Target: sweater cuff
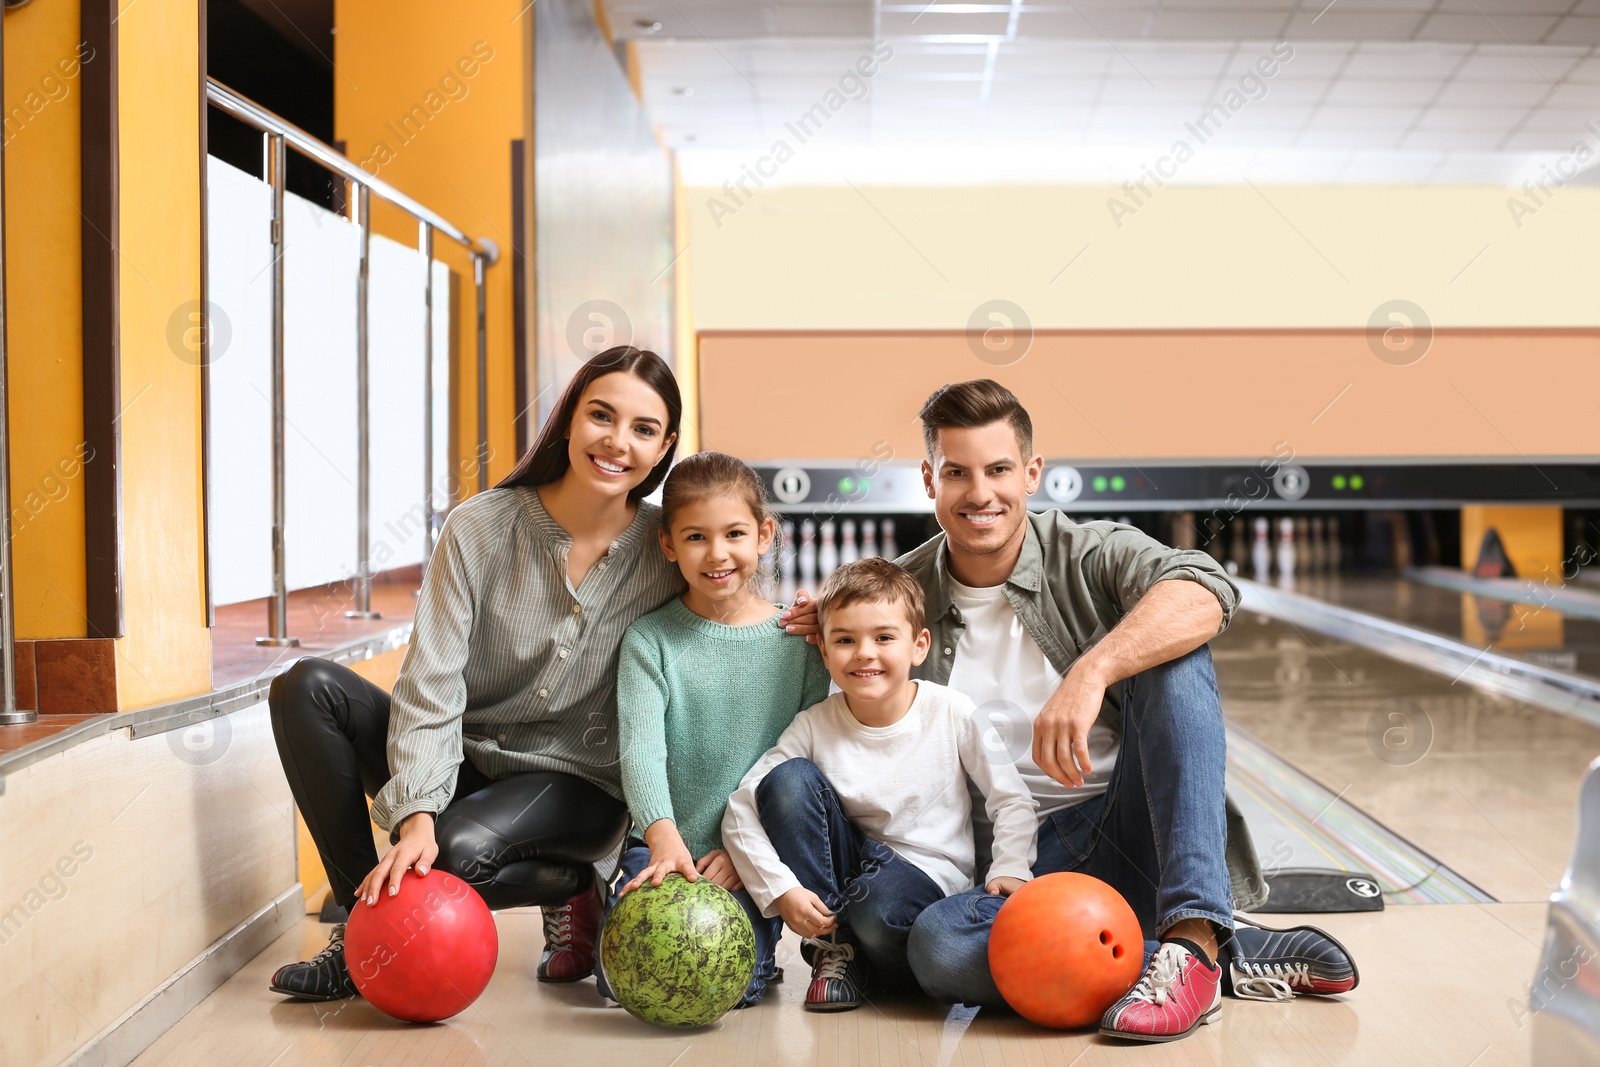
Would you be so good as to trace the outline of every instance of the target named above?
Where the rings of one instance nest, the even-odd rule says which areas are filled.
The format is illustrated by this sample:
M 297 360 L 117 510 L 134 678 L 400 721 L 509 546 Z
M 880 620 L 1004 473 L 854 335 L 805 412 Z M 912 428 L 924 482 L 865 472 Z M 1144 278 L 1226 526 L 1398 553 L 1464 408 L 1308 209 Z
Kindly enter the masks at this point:
M 655 822 L 664 819 L 676 822 L 675 815 L 670 796 L 664 793 L 658 794 L 651 790 L 640 796 L 631 791 L 626 790 L 627 800 L 635 822 L 641 833 Z

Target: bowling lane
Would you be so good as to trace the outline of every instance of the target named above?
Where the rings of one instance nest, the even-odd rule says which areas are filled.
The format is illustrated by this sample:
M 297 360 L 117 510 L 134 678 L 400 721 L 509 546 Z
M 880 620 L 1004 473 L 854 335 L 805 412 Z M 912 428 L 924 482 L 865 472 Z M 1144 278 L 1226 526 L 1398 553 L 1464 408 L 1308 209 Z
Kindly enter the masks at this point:
M 1600 619 L 1577 617 L 1544 603 L 1519 603 L 1497 597 L 1480 596 L 1396 577 L 1339 576 L 1298 578 L 1289 586 L 1293 591 L 1357 611 L 1361 611 L 1560 671 L 1600 679 Z
M 1232 723 L 1342 800 L 1372 817 L 1501 901 L 1543 902 L 1559 881 L 1568 859 L 1574 832 L 1577 787 L 1588 762 L 1600 752 L 1600 727 L 1491 693 L 1394 661 L 1372 651 L 1243 611 L 1228 630 L 1212 642 L 1225 713 Z M 1259 852 L 1270 853 L 1273 842 L 1257 842 Z

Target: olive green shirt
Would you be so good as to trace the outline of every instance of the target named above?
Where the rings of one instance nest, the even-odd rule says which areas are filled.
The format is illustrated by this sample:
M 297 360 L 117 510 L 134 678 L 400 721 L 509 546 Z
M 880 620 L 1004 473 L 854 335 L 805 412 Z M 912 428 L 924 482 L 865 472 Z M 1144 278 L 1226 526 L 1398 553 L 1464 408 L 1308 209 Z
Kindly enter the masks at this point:
M 1028 515 L 1021 553 L 1003 591 L 1027 632 L 1056 670 L 1063 674 L 1127 615 L 1142 596 L 1160 580 L 1195 581 L 1217 596 L 1226 628 L 1239 604 L 1239 590 L 1219 564 L 1203 551 L 1171 549 L 1133 526 L 1103 521 L 1078 524 L 1056 509 Z M 913 676 L 947 685 L 964 626 L 953 596 L 945 536 L 942 532 L 896 561 L 918 579 L 926 595 L 927 625 L 933 638 L 929 655 Z M 1230 800 L 1227 813 L 1228 831 L 1227 859 L 1236 908 L 1247 911 L 1265 901 L 1266 891 L 1260 864 L 1242 818 Z M 1100 720 L 1120 733 L 1120 685 L 1108 687 Z

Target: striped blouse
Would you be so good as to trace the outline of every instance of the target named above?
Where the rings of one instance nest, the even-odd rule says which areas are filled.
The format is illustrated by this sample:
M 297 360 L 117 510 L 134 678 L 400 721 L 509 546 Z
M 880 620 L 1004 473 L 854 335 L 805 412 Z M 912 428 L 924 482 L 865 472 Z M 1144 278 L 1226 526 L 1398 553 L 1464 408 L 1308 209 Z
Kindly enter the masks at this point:
M 439 812 L 451 801 L 462 756 L 492 780 L 540 769 L 577 775 L 621 799 L 616 689 L 620 645 L 627 626 L 683 592 L 681 573 L 658 546 L 659 507 L 642 501 L 633 521 L 573 589 L 566 570 L 572 537 L 548 515 L 533 487 L 507 487 L 482 492 L 457 506 L 446 521 L 420 591 L 411 641 L 393 693 L 387 751 L 392 777 L 375 799 L 371 816 L 380 827 L 394 831 L 406 817 L 418 811 Z

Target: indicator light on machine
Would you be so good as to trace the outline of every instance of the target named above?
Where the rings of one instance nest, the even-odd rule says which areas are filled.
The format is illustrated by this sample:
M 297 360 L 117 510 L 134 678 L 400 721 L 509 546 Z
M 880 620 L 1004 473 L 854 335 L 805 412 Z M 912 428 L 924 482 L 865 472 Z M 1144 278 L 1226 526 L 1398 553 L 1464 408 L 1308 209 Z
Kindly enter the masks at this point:
M 1108 480 L 1104 475 L 1099 475 L 1094 477 L 1091 484 L 1095 492 L 1105 492 L 1108 487 Z
M 1355 474 L 1350 477 L 1349 484 L 1352 490 L 1358 491 L 1364 488 L 1364 480 L 1363 476 L 1359 474 Z
M 1110 483 L 1112 491 L 1116 492 L 1120 492 L 1124 490 L 1126 486 L 1126 479 L 1122 476 L 1118 475 L 1112 477 Z
M 1336 474 L 1332 476 L 1331 482 L 1332 488 L 1336 491 L 1341 491 L 1345 489 L 1347 484 L 1345 476 L 1341 474 Z

